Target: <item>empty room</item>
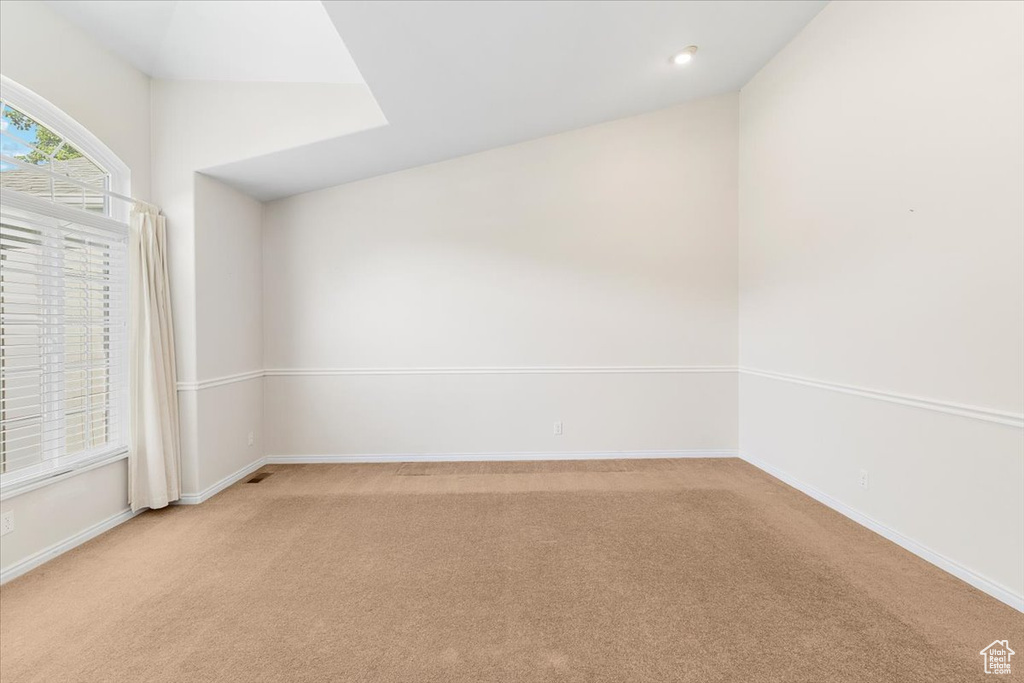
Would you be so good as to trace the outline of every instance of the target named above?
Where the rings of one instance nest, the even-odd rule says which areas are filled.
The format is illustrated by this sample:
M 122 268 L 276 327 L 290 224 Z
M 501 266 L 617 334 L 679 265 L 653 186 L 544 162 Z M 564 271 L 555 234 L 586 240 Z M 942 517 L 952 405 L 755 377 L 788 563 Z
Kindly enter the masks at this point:
M 0 682 L 564 682 L 944 683 L 1024 676 L 1024 548 L 1024 0 L 838 0 L 662 1 L 0 0 Z

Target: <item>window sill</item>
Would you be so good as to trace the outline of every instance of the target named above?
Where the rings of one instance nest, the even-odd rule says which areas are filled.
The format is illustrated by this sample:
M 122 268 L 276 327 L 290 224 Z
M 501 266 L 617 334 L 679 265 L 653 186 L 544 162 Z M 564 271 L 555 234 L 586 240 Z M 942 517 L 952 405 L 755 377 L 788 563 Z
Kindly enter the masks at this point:
M 112 452 L 105 453 L 60 467 L 51 471 L 9 481 L 2 481 L 8 477 L 0 477 L 0 501 L 5 501 L 23 494 L 104 466 L 128 458 L 128 449 L 123 447 Z

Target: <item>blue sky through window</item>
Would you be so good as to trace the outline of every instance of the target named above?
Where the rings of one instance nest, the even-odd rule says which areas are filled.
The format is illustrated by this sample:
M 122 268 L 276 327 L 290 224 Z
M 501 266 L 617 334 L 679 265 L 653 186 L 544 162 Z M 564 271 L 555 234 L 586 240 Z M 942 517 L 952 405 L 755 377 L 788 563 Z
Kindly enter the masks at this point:
M 22 117 L 30 122 L 30 125 L 24 130 L 15 125 L 11 113 L 11 106 L 4 105 L 2 119 L 0 119 L 0 128 L 4 134 L 18 139 L 33 146 L 37 146 L 38 142 L 38 136 L 40 125 L 30 118 L 22 114 Z
M 8 173 L 20 169 L 16 161 L 49 168 L 53 171 L 90 184 L 105 188 L 107 181 L 106 172 L 56 133 L 20 110 L 4 103 L 0 117 L 0 154 L 7 159 L 0 159 L 0 172 Z

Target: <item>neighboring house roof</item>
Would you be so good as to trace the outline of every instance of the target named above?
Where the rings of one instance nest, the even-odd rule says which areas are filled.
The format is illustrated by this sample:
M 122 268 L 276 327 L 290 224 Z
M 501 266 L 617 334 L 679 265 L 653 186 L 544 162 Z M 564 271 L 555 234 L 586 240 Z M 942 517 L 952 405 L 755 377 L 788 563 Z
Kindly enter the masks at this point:
M 81 204 L 84 191 L 86 198 L 86 203 L 91 205 L 103 203 L 103 195 L 99 192 L 93 193 L 72 183 L 64 183 L 48 175 L 20 168 L 0 171 L 0 184 L 3 188 L 47 198 L 51 197 L 51 179 L 53 183 L 53 196 L 56 201 L 67 204 Z M 54 172 L 64 174 L 75 180 L 96 185 L 98 190 L 104 190 L 107 174 L 86 157 L 79 157 L 74 159 L 54 162 Z

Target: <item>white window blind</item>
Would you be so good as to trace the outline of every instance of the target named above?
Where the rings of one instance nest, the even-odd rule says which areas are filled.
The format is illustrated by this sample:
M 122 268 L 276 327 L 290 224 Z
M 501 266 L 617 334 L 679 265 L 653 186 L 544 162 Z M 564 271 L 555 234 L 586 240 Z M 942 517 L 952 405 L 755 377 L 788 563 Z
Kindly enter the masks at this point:
M 8 481 L 52 472 L 94 457 L 103 457 L 127 446 L 126 388 L 127 226 L 117 221 L 54 205 L 34 197 L 17 197 L 5 191 L 0 214 L 0 470 Z
M 0 496 L 127 452 L 127 281 L 129 174 L 127 167 L 80 124 L 37 95 L 0 74 L 0 370 Z

